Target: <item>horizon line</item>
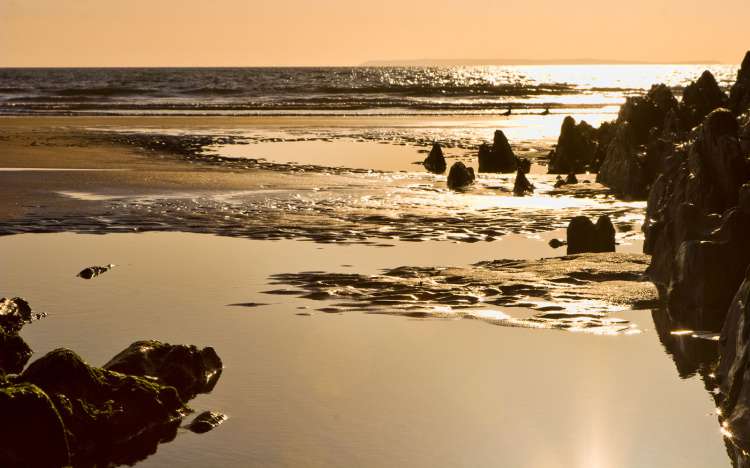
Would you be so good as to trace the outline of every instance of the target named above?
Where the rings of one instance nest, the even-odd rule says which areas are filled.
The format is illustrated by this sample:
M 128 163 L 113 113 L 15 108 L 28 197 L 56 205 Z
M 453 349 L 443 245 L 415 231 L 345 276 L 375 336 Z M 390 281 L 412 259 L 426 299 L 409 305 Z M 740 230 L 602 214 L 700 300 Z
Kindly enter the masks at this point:
M 580 58 L 580 59 L 436 59 L 370 60 L 356 64 L 326 65 L 322 64 L 306 65 L 28 65 L 22 66 L 0 65 L 0 69 L 133 69 L 142 68 L 165 69 L 199 69 L 280 68 L 343 68 L 366 67 L 409 67 L 432 66 L 503 66 L 526 65 L 737 65 L 732 63 L 715 60 L 664 61 L 600 59 Z

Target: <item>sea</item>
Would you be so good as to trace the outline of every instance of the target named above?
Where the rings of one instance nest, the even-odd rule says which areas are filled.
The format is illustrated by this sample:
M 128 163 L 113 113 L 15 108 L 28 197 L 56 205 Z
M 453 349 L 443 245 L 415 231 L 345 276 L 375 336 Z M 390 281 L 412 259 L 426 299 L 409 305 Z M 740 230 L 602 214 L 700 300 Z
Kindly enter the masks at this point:
M 707 69 L 713 73 L 722 87 L 728 88 L 736 77 L 737 65 L 698 64 L 694 65 L 652 64 L 646 65 L 581 65 L 393 67 L 248 68 L 0 68 L 0 114 L 169 115 L 422 115 L 490 115 L 508 113 L 562 113 L 584 109 L 589 113 L 614 113 L 627 96 L 641 94 L 655 83 L 666 83 L 679 96 L 683 87 Z

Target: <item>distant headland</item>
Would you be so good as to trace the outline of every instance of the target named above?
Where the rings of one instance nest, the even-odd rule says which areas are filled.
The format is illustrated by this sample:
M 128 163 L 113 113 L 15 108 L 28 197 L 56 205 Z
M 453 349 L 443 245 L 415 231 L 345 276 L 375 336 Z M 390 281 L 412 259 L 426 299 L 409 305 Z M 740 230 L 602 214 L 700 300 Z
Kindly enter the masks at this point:
M 667 61 L 621 60 L 609 59 L 576 58 L 571 59 L 415 59 L 393 60 L 374 60 L 363 62 L 361 66 L 376 67 L 381 66 L 483 66 L 506 65 L 612 65 L 643 65 L 666 64 L 688 65 L 703 64 L 715 65 L 723 63 L 715 60 Z

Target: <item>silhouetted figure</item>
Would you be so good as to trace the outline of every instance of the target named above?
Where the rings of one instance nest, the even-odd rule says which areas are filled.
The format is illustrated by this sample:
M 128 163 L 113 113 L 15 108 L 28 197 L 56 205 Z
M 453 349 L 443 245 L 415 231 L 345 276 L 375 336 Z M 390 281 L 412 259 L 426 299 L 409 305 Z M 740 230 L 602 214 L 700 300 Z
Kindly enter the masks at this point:
M 549 107 L 545 107 L 545 110 L 539 115 L 548 115 L 550 114 Z
M 507 110 L 502 115 L 506 116 L 510 116 L 512 112 L 512 110 L 511 106 L 508 106 Z

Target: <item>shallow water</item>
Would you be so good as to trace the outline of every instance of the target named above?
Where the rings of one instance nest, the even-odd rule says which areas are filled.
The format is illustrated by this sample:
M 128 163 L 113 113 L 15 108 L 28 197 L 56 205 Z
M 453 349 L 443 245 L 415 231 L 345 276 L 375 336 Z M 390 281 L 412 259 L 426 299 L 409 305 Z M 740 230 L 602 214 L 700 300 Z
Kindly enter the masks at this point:
M 0 255 L 3 259 L 0 295 L 20 295 L 49 316 L 26 327 L 22 333 L 38 356 L 59 345 L 73 348 L 92 364 L 101 364 L 133 341 L 148 338 L 215 347 L 226 365 L 216 390 L 191 402 L 196 410 L 212 409 L 227 413 L 231 418 L 216 430 L 200 436 L 185 432 L 138 466 L 395 466 L 632 467 L 636 466 L 699 467 L 728 465 L 712 402 L 700 379 L 666 355 L 648 311 L 622 312 L 622 316 L 638 324 L 645 333 L 629 336 L 603 336 L 494 326 L 471 320 L 412 319 L 360 313 L 328 314 L 316 311 L 319 301 L 265 294 L 272 274 L 314 270 L 370 274 L 396 266 L 466 265 L 491 258 L 530 258 L 555 254 L 543 240 L 511 235 L 491 245 L 440 242 L 398 243 L 386 250 L 357 245 L 338 246 L 292 241 L 259 241 L 194 234 L 154 233 L 98 236 L 66 234 L 31 234 L 0 237 Z M 88 282 L 74 276 L 84 266 L 110 263 L 117 267 Z M 268 304 L 254 308 L 226 306 L 249 301 Z

